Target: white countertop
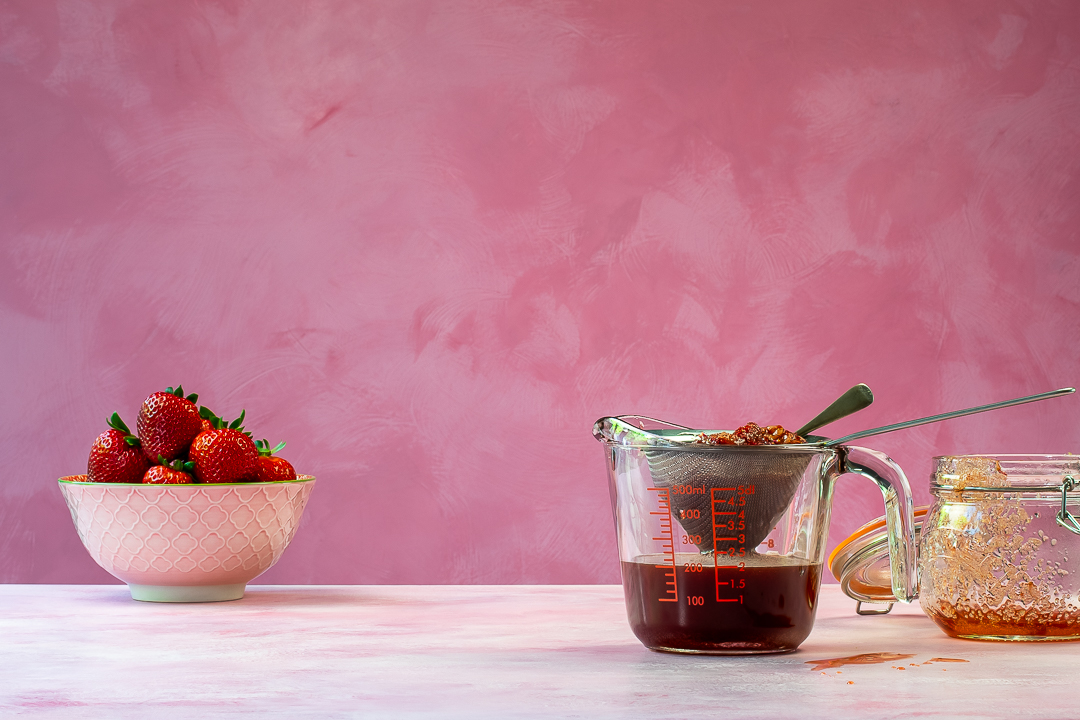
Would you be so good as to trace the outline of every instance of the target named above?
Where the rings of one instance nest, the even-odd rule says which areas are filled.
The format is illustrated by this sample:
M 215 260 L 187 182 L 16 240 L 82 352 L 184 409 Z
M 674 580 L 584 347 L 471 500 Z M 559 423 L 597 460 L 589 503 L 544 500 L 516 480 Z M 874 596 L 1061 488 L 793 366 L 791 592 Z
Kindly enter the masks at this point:
M 446 718 L 571 717 L 592 718 L 866 718 L 935 717 L 1080 718 L 1077 671 L 1080 666 L 1080 643 L 1007 644 L 949 639 L 915 606 L 897 606 L 889 616 L 860 617 L 835 585 L 825 586 L 814 630 L 797 653 L 754 657 L 684 656 L 647 651 L 630 633 L 619 586 L 266 586 L 249 588 L 245 599 L 227 603 L 171 605 L 132 601 L 125 586 L 0 585 L 0 715 L 51 718 L 297 717 Z M 914 654 L 911 659 L 815 671 L 809 661 L 881 652 Z M 937 656 L 969 661 L 926 663 Z

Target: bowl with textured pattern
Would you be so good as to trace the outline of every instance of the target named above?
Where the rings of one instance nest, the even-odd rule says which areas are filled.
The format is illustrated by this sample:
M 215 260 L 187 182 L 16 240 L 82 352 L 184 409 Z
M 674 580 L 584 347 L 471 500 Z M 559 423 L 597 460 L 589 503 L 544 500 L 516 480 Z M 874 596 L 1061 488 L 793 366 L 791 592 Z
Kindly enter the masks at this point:
M 295 481 L 255 483 L 166 485 L 150 484 L 90 483 L 82 475 L 59 478 L 59 484 L 81 541 L 93 559 L 109 573 L 128 584 L 133 599 L 160 602 L 211 602 L 243 598 L 246 584 L 276 564 L 294 536 L 316 478 L 300 475 Z

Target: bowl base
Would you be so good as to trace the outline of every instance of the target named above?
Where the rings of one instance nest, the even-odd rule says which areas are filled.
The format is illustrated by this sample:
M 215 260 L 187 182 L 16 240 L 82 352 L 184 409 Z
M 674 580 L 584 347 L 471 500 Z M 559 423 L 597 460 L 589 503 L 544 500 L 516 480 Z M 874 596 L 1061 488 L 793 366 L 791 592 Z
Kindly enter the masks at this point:
M 128 583 L 131 595 L 134 600 L 149 602 L 166 602 L 181 603 L 214 602 L 228 601 L 241 599 L 244 595 L 246 583 L 237 584 L 194 586 L 175 586 L 143 585 Z

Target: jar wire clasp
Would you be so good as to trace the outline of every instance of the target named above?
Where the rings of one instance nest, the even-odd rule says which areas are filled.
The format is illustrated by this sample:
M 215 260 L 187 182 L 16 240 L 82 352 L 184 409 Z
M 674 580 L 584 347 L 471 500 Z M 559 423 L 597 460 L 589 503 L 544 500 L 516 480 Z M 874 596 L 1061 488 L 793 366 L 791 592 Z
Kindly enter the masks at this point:
M 880 606 L 881 603 L 874 603 L 867 601 L 857 601 L 856 613 L 863 616 L 874 615 L 882 615 L 889 614 L 895 603 L 891 602 L 885 603 L 886 607 L 883 609 L 870 609 L 869 605 L 876 605 Z M 868 607 L 866 609 L 862 608 L 865 603 Z
M 1080 521 L 1068 511 L 1066 506 L 1067 500 L 1067 494 L 1077 486 L 1077 482 L 1072 476 L 1065 476 L 1061 488 L 1062 499 L 1061 508 L 1056 517 L 1057 524 L 1075 534 L 1080 535 Z

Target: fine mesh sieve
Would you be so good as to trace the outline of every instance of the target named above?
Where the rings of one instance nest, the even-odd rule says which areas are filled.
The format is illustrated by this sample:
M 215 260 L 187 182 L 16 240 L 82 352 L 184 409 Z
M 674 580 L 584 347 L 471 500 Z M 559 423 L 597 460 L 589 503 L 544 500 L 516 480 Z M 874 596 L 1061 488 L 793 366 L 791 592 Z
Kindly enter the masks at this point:
M 739 511 L 737 528 L 745 538 L 740 545 L 751 549 L 763 541 L 788 507 L 805 471 L 820 448 L 787 446 L 751 447 L 726 446 L 716 447 L 663 449 L 654 447 L 644 449 L 654 484 L 658 487 L 669 489 L 670 506 L 673 514 L 690 536 L 701 538 L 697 545 L 703 553 L 721 548 L 723 538 L 732 534 L 722 529 L 730 516 L 724 515 L 714 518 L 713 511 Z M 714 520 L 722 523 L 720 532 L 714 535 Z
M 819 444 L 763 446 L 709 446 L 692 444 L 700 432 L 660 421 L 635 416 L 606 417 L 596 422 L 593 434 L 600 440 L 621 445 L 639 446 L 646 457 L 654 486 L 667 490 L 673 515 L 690 536 L 701 539 L 696 544 L 701 551 L 710 552 L 722 548 L 714 543 L 714 521 L 727 521 L 730 516 L 713 517 L 713 510 L 727 511 L 736 506 L 741 515 L 736 520 L 744 525 L 737 530 L 744 536 L 740 546 L 754 548 L 764 540 L 789 505 L 803 475 L 813 458 L 823 450 Z M 649 430 L 636 426 L 635 422 L 642 425 L 646 422 L 667 427 Z M 718 533 L 727 538 L 729 533 Z
M 596 421 L 593 430 L 594 437 L 603 442 L 642 448 L 647 459 L 653 481 L 658 488 L 667 488 L 672 512 L 690 535 L 700 535 L 698 546 L 703 552 L 714 551 L 713 529 L 713 501 L 716 496 L 737 494 L 745 499 L 745 527 L 743 547 L 756 547 L 768 534 L 792 499 L 799 482 L 814 456 L 853 440 L 949 419 L 1042 400 L 1074 393 L 1072 387 L 865 430 L 834 439 L 806 436 L 807 444 L 764 446 L 702 446 L 693 444 L 702 431 L 639 416 L 606 417 Z M 856 386 L 798 433 L 819 427 L 873 401 L 868 388 Z M 834 406 L 841 405 L 850 392 L 854 396 L 869 395 L 837 416 Z M 754 492 L 739 493 L 740 486 L 754 485 Z M 655 429 L 644 429 L 650 423 Z

